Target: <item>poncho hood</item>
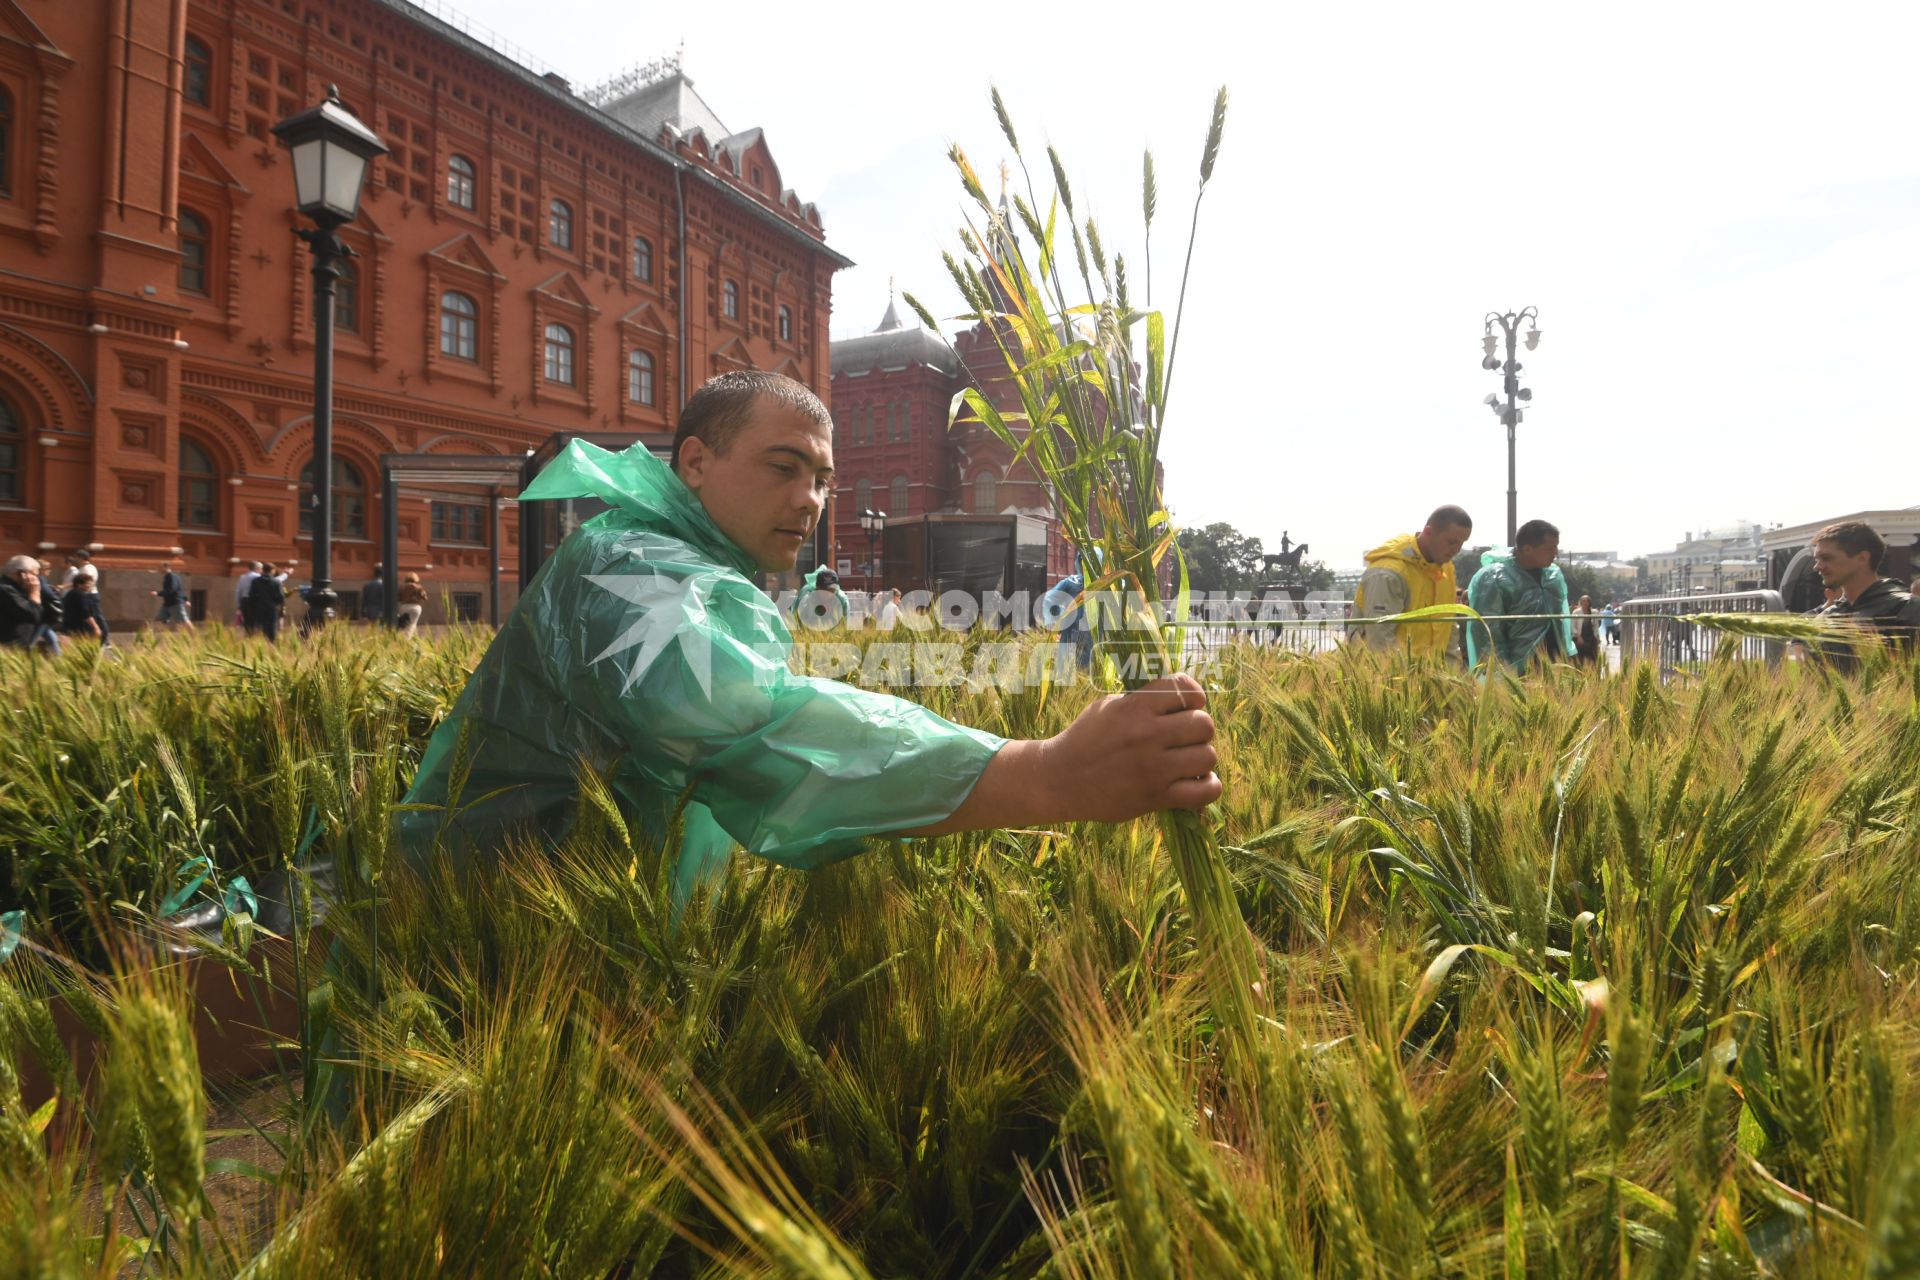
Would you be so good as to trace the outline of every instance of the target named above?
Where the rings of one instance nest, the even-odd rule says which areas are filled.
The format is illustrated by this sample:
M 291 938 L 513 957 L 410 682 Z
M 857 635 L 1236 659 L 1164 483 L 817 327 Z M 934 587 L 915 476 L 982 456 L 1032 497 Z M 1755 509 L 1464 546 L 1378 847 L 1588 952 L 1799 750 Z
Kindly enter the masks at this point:
M 760 571 L 752 558 L 720 530 L 699 499 L 670 468 L 641 443 L 616 453 L 577 439 L 569 444 L 519 496 L 526 501 L 587 497 L 598 498 L 616 509 L 597 518 L 622 512 L 645 526 L 679 539 L 751 579 Z

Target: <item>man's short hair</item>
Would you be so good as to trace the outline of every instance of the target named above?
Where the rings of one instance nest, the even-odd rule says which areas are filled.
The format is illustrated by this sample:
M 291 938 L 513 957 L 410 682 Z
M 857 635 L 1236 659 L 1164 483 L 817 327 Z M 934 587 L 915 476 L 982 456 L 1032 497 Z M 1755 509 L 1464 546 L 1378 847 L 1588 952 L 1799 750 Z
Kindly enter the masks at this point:
M 1558 528 L 1546 520 L 1531 520 L 1519 526 L 1515 536 L 1514 545 L 1518 547 L 1527 547 L 1536 546 L 1549 540 L 1557 540 L 1561 534 Z
M 1473 527 L 1472 519 L 1462 506 L 1447 504 L 1436 508 L 1428 517 L 1427 526 L 1435 529 L 1456 528 L 1463 528 L 1470 531 Z
M 1826 526 L 1814 535 L 1811 543 L 1833 542 L 1846 556 L 1869 553 L 1869 566 L 1877 571 L 1886 553 L 1886 542 L 1869 524 L 1858 521 L 1842 521 Z
M 91 552 L 84 548 L 77 548 L 66 553 L 67 557 L 77 559 L 86 562 L 91 561 Z
M 764 395 L 824 426 L 831 424 L 831 415 L 817 395 L 804 384 L 783 375 L 755 370 L 736 370 L 716 376 L 701 386 L 689 399 L 682 410 L 672 447 L 671 463 L 676 469 L 682 444 L 689 438 L 698 438 L 713 452 L 724 455 L 730 448 L 734 437 L 750 421 L 756 401 Z
M 32 572 L 37 574 L 40 570 L 39 562 L 36 558 L 22 554 L 18 554 L 7 560 L 4 570 L 5 576 L 10 577 L 22 571 Z

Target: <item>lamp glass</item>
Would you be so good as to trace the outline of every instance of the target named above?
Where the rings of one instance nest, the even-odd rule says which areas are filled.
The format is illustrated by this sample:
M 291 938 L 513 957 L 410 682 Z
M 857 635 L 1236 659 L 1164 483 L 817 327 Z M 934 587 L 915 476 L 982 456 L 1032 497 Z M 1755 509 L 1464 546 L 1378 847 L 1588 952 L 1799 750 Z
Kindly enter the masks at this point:
M 323 157 L 326 145 L 317 136 L 291 147 L 296 193 L 296 205 L 304 211 L 320 201 L 323 188 Z
M 345 146 L 330 141 L 324 144 L 323 177 L 323 204 L 336 216 L 349 220 L 357 216 L 361 188 L 368 160 Z

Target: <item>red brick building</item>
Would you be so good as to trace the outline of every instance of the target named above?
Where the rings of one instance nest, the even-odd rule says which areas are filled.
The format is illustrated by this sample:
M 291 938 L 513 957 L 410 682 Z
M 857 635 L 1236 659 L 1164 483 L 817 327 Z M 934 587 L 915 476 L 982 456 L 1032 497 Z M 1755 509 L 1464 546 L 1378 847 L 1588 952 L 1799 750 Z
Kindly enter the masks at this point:
M 1012 450 L 975 419 L 965 418 L 949 430 L 948 417 L 954 396 L 974 377 L 1003 412 L 1017 412 L 1020 402 L 998 349 L 980 325 L 959 334 L 951 346 L 921 325 L 904 323 L 892 302 L 874 332 L 834 343 L 831 360 L 837 479 L 835 536 L 841 561 L 852 564 L 852 586 L 867 586 L 867 539 L 858 519 L 864 510 L 885 511 L 891 533 L 873 577 L 905 589 L 927 587 L 913 540 L 899 537 L 899 527 L 960 516 L 1025 517 L 1043 527 L 1046 573 L 1051 581 L 1072 570 L 1073 552 L 1061 535 L 1044 486 L 1026 462 L 1013 463 Z
M 160 562 L 179 553 L 210 615 L 231 611 L 227 584 L 245 559 L 309 562 L 300 516 L 311 475 L 311 259 L 295 237 L 291 168 L 269 128 L 338 84 L 345 104 L 393 148 L 370 169 L 361 218 L 342 233 L 359 255 L 341 289 L 336 385 L 334 578 L 348 597 L 371 572 L 380 522 L 378 457 L 385 453 L 518 455 L 557 432 L 613 432 L 664 441 L 687 392 L 713 373 L 743 366 L 783 371 L 827 394 L 831 275 L 848 261 L 826 246 L 819 212 L 789 190 L 761 130 L 728 131 L 672 58 L 581 93 L 400 0 L 0 0 L 0 552 L 93 548 L 112 617 L 145 617 Z M 400 490 L 400 568 L 474 601 L 488 576 L 482 494 Z M 503 546 L 509 602 L 516 563 L 510 507 Z

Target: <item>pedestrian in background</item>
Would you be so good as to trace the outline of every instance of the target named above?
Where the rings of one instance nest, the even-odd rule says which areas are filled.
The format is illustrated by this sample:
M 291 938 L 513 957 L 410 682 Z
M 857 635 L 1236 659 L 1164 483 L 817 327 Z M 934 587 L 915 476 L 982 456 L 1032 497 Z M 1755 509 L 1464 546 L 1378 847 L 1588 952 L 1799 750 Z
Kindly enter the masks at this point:
M 1589 596 L 1583 595 L 1573 613 L 1574 645 L 1574 654 L 1576 662 L 1581 665 L 1598 665 L 1600 643 L 1599 626 Z
M 417 572 L 407 572 L 396 593 L 396 618 L 397 628 L 403 635 L 412 636 L 417 635 L 418 623 L 428 599 L 427 593 Z
M 82 569 L 93 569 L 95 574 L 96 590 L 100 579 L 99 571 L 92 563 L 91 551 L 85 548 L 77 548 L 65 553 L 66 566 L 61 575 L 59 584 L 63 589 L 71 584 Z M 43 576 L 46 570 L 43 562 Z
M 89 565 L 78 568 L 68 589 L 61 598 L 61 629 L 64 634 L 84 636 L 97 640 L 103 649 L 110 645 L 110 630 L 100 602 L 97 571 Z
M 189 631 L 196 629 L 187 612 L 185 581 L 179 571 L 182 562 L 175 558 L 165 563 L 159 589 L 151 593 L 160 600 L 160 610 L 157 620 L 171 631 L 180 624 L 184 623 Z
M 882 589 L 878 597 L 880 602 L 876 615 L 876 628 L 882 631 L 891 631 L 898 625 L 900 608 L 901 592 L 898 588 Z
M 235 585 L 235 622 L 245 630 L 247 634 L 252 634 L 254 627 L 247 608 L 247 597 L 252 584 L 261 574 L 262 564 L 258 561 L 248 561 L 244 572 L 237 579 Z
M 8 560 L 0 577 L 0 645 L 31 649 L 41 634 L 57 621 L 57 609 L 47 598 L 40 574 L 40 563 L 35 557 L 16 555 Z M 53 655 L 58 653 L 56 640 Z
M 365 585 L 360 594 L 360 619 L 377 625 L 384 620 L 386 584 L 384 580 L 384 565 L 375 564 L 371 578 Z
M 245 609 L 250 618 L 249 632 L 258 631 L 264 634 L 269 643 L 276 643 L 285 602 L 284 575 L 278 575 L 273 563 L 267 563 L 248 588 Z

